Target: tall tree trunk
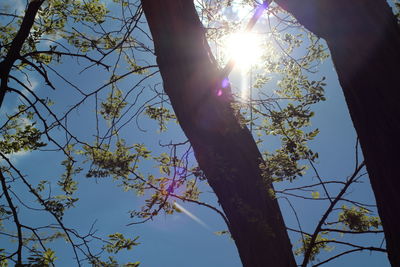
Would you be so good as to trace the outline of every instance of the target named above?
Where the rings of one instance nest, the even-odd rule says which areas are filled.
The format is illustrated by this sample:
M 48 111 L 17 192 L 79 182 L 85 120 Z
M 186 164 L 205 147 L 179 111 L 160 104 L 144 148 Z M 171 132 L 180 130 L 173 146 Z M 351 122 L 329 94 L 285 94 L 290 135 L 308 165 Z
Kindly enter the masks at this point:
M 385 0 L 356 0 L 352 1 L 344 0 L 307 0 L 303 1 L 291 0 L 275 0 L 278 4 L 296 17 L 298 21 L 312 32 L 326 40 L 337 72 L 354 125 L 360 141 L 384 230 L 389 258 L 392 266 L 400 266 L 400 228 L 398 223 L 400 216 L 400 172 L 398 166 L 400 158 L 400 32 L 397 22 L 390 8 Z
M 268 191 L 273 186 L 264 176 L 259 166 L 262 162 L 262 157 L 248 129 L 240 124 L 231 105 L 232 99 L 229 86 L 222 86 L 223 77 L 219 77 L 219 70 L 208 45 L 203 28 L 192 1 L 184 0 L 143 0 L 142 4 L 153 38 L 157 60 L 163 80 L 165 90 L 169 97 L 180 124 L 192 145 L 199 164 L 216 194 L 229 222 L 229 229 L 238 249 L 243 265 L 248 267 L 283 266 L 296 266 L 288 236 L 277 201 Z

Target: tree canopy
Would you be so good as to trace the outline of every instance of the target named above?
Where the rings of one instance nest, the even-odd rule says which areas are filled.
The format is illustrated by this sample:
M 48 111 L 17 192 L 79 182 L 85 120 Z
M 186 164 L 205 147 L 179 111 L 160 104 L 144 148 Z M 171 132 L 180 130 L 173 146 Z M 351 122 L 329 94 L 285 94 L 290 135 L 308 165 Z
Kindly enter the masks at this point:
M 368 180 L 358 139 L 354 141 L 354 170 L 341 173 L 341 178 L 319 173 L 318 130 L 312 123 L 318 105 L 325 101 L 326 77 L 318 71 L 320 65 L 331 56 L 324 41 L 306 29 L 292 16 L 275 3 L 248 1 L 195 1 L 192 11 L 199 23 L 193 20 L 189 12 L 179 13 L 176 4 L 160 5 L 161 1 L 141 1 L 59 0 L 33 0 L 13 7 L 8 0 L 0 5 L 0 100 L 1 105 L 0 132 L 1 180 L 0 209 L 0 234 L 5 241 L 0 244 L 0 264 L 48 266 L 66 262 L 76 265 L 118 266 L 120 253 L 141 246 L 140 234 L 131 226 L 150 222 L 165 213 L 171 219 L 177 213 L 189 214 L 184 207 L 189 202 L 211 210 L 227 225 L 218 233 L 224 238 L 232 237 L 238 247 L 241 259 L 246 266 L 263 266 L 249 262 L 240 246 L 261 240 L 268 242 L 276 236 L 282 243 L 267 243 L 271 248 L 280 246 L 288 248 L 287 260 L 295 259 L 298 264 L 319 266 L 351 253 L 361 251 L 385 252 L 382 226 L 371 196 L 354 197 L 349 193 Z M 137 197 L 129 195 L 129 219 L 121 217 L 112 218 L 127 224 L 130 234 L 97 231 L 95 219 L 88 230 L 79 224 L 73 210 L 81 205 L 87 207 L 96 203 L 86 203 L 89 192 L 95 192 L 105 180 L 124 191 L 136 193 Z M 226 36 L 246 28 L 259 34 L 262 53 L 259 61 L 240 76 L 225 48 Z M 310 224 L 292 204 L 297 201 L 316 208 L 316 220 Z M 293 220 L 282 218 L 278 203 L 292 208 Z M 122 204 L 118 197 L 100 191 L 98 198 L 105 198 L 117 206 Z M 28 168 L 18 162 L 20 157 L 29 157 L 38 166 Z M 119 262 L 125 266 L 139 266 L 140 254 L 128 262 Z M 251 91 L 243 94 L 241 84 L 249 76 Z M 71 252 L 67 253 L 54 249 L 61 239 Z M 190 1 L 179 7 L 185 10 L 193 5 Z M 276 1 L 285 8 L 285 1 Z M 253 197 L 252 202 L 241 201 Z M 248 232 L 255 224 L 257 229 Z

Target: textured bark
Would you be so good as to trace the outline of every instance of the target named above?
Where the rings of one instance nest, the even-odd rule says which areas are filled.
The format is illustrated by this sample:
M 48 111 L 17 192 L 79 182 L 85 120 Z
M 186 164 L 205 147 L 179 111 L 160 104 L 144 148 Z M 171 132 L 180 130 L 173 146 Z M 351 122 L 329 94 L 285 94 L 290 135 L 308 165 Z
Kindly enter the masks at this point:
M 143 0 L 142 4 L 153 38 L 157 60 L 163 80 L 165 90 L 169 97 L 182 128 L 192 145 L 199 164 L 216 194 L 229 222 L 229 229 L 238 249 L 243 265 L 249 267 L 296 266 L 291 246 L 277 201 L 267 192 L 273 186 L 263 178 L 259 165 L 262 161 L 260 153 L 248 129 L 240 125 L 231 106 L 232 100 L 229 86 L 223 88 L 222 83 L 223 77 L 219 77 L 220 70 L 218 69 L 207 42 L 203 30 L 192 1 L 184 0 L 167 1 L 163 0 Z
M 296 17 L 298 21 L 312 32 L 326 40 L 343 90 L 353 123 L 360 141 L 370 179 L 377 203 L 379 214 L 383 223 L 389 259 L 393 266 L 400 266 L 400 228 L 398 223 L 400 216 L 400 173 L 398 167 L 400 156 L 400 53 L 400 29 L 390 8 L 384 0 L 307 0 L 303 1 L 293 0 L 275 0 L 279 4 Z

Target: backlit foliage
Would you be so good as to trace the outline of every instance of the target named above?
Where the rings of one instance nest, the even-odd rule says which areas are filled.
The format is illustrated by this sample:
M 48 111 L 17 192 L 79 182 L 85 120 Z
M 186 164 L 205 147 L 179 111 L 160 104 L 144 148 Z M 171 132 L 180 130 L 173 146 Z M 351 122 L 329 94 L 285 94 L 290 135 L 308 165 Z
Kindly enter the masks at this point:
M 148 221 L 161 214 L 172 215 L 181 211 L 174 203 L 194 203 L 214 210 L 227 221 L 218 204 L 204 202 L 204 197 L 210 189 L 204 174 L 195 161 L 192 148 L 180 132 L 176 140 L 171 140 L 171 133 L 176 135 L 179 124 L 168 99 L 155 76 L 157 72 L 152 44 L 144 25 L 145 21 L 138 1 L 115 0 L 111 1 L 91 0 L 45 0 L 36 14 L 32 28 L 7 78 L 9 90 L 19 104 L 1 114 L 0 160 L 2 191 L 10 194 L 0 194 L 0 230 L 10 243 L 0 250 L 0 266 L 16 263 L 20 254 L 23 262 L 35 266 L 51 266 L 76 259 L 71 265 L 90 264 L 94 266 L 139 266 L 139 262 L 122 264 L 118 262 L 118 253 L 138 246 L 140 240 L 135 232 L 129 237 L 120 233 L 97 233 L 94 223 L 88 232 L 83 233 L 64 224 L 69 210 L 80 204 L 81 183 L 91 182 L 90 190 L 96 191 L 96 184 L 110 179 L 125 192 L 135 192 L 143 205 L 134 206 L 135 200 L 129 212 L 131 219 L 127 224 L 136 224 Z M 310 170 L 317 162 L 318 154 L 309 144 L 318 137 L 319 129 L 312 126 L 314 105 L 324 101 L 325 78 L 316 73 L 320 63 L 329 56 L 326 48 L 317 37 L 309 33 L 275 4 L 271 4 L 260 23 L 267 30 L 263 35 L 263 54 L 258 65 L 252 71 L 253 79 L 251 100 L 242 98 L 236 84 L 232 84 L 235 100 L 232 105 L 242 126 L 250 128 L 263 155 L 264 163 L 260 165 L 266 184 L 273 182 L 290 184 L 319 174 Z M 248 21 L 239 16 L 238 6 L 252 13 L 256 5 L 256 1 L 204 1 L 196 1 L 197 12 L 205 27 L 208 39 L 221 69 L 225 66 L 227 60 L 220 51 L 223 37 L 241 28 Z M 340 218 L 335 228 L 360 232 L 380 228 L 379 219 L 362 207 L 343 208 L 330 217 Z M 5 60 L 25 15 L 8 7 L 3 11 L 10 15 L 0 19 L 0 64 Z M 329 231 L 317 230 L 314 235 L 297 231 L 302 237 L 299 248 L 294 249 L 298 256 L 309 253 L 310 260 L 314 260 L 322 250 L 329 250 L 327 243 L 335 240 Z M 55 160 L 42 165 L 44 175 L 30 172 L 14 162 L 16 155 L 30 153 L 34 156 L 45 154 Z M 321 186 L 326 184 L 319 184 L 304 188 L 300 186 L 293 196 L 318 201 L 331 200 Z M 25 211 L 49 215 L 49 222 L 39 227 L 30 226 L 26 220 L 16 223 L 14 211 L 21 214 Z M 72 256 L 68 259 L 61 259 L 58 252 L 51 249 L 51 244 L 58 240 L 65 240 Z M 265 192 L 274 197 L 285 199 L 294 194 L 289 190 Z M 142 133 L 154 136 L 155 143 L 145 143 L 139 138 Z M 237 212 L 251 216 L 252 212 L 239 203 Z M 52 168 L 60 174 L 56 177 L 48 177 L 45 170 Z M 40 88 L 35 89 L 31 80 L 39 80 Z M 62 98 L 50 98 L 61 91 L 65 92 Z M 230 234 L 226 229 L 218 234 Z M 277 145 L 271 146 L 271 140 L 275 140 Z M 362 175 L 355 171 L 358 180 Z M 346 182 L 336 182 L 341 186 Z M 306 196 L 300 194 L 306 190 Z
M 342 208 L 343 212 L 339 213 L 339 221 L 343 223 L 348 229 L 360 232 L 369 230 L 372 228 L 378 229 L 381 224 L 379 217 L 373 216 L 368 216 L 369 212 L 367 209 L 354 207 L 350 208 L 344 205 Z
M 315 260 L 317 254 L 318 255 L 319 254 L 321 250 L 331 251 L 333 248 L 328 246 L 329 239 L 324 237 L 321 236 L 323 235 L 318 235 L 315 241 L 315 245 L 312 246 L 310 257 L 311 260 Z M 295 255 L 300 255 L 304 254 L 306 250 L 310 248 L 311 238 L 311 236 L 306 236 L 303 245 L 295 251 Z

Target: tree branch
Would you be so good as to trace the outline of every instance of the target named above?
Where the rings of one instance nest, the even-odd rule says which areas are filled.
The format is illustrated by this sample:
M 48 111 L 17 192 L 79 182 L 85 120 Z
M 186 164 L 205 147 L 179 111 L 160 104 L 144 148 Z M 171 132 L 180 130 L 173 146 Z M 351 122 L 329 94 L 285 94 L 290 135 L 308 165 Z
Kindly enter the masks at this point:
M 302 267 L 306 267 L 310 258 L 313 246 L 316 244 L 316 239 L 318 235 L 321 230 L 322 226 L 337 203 L 345 193 L 348 188 L 356 178 L 358 174 L 365 165 L 364 161 L 358 167 L 349 179 L 338 195 L 336 197 L 331 203 L 319 222 L 312 236 L 309 244 L 305 252 L 304 261 L 303 259 Z
M 0 171 L 0 180 L 4 195 L 10 208 L 12 212 L 13 217 L 17 230 L 18 239 L 17 260 L 17 265 L 21 265 L 22 267 L 22 251 L 23 241 L 22 236 L 21 225 L 18 216 L 17 210 L 12 201 L 11 197 L 8 192 L 8 189 L 5 178 L 1 170 Z
M 0 77 L 1 81 L 0 86 L 0 108 L 1 106 L 6 92 L 8 88 L 8 76 L 15 61 L 19 59 L 21 50 L 23 45 L 25 41 L 28 37 L 31 29 L 33 25 L 36 15 L 41 5 L 43 4 L 44 0 L 32 0 L 28 5 L 26 12 L 19 30 L 12 42 L 9 50 L 4 60 L 0 64 Z

